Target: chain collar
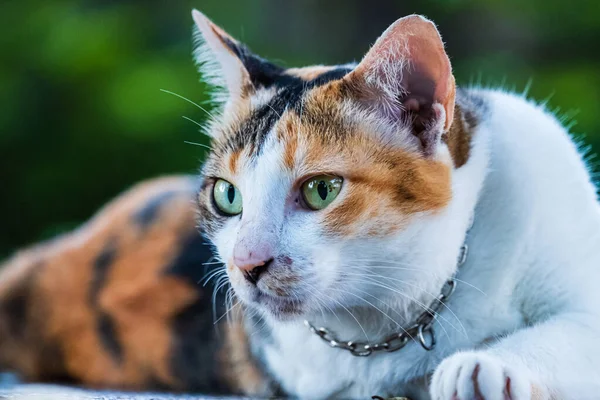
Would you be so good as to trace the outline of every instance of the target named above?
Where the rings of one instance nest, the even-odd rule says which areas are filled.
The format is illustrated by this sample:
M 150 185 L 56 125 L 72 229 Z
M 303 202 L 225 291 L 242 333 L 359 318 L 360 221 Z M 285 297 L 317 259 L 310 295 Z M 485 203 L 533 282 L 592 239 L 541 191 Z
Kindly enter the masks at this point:
M 435 334 L 433 330 L 433 324 L 440 309 L 448 300 L 454 292 L 457 284 L 455 279 L 452 278 L 444 284 L 440 294 L 416 320 L 414 324 L 408 328 L 389 336 L 379 343 L 374 343 L 355 341 L 341 341 L 334 334 L 324 327 L 315 328 L 307 319 L 304 322 L 308 329 L 332 347 L 349 351 L 352 355 L 365 357 L 377 352 L 383 351 L 388 352 L 398 351 L 406 346 L 410 340 L 416 341 L 427 351 L 434 349 L 436 342 Z M 459 258 L 457 263 L 458 267 L 462 266 L 466 261 L 468 253 L 468 248 L 467 244 L 463 244 L 460 250 Z

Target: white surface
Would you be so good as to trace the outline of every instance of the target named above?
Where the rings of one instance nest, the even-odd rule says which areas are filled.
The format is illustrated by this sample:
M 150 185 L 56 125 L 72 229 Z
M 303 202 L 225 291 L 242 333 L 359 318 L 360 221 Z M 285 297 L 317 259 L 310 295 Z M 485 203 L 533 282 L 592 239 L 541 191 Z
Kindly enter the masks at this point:
M 216 397 L 197 395 L 149 393 L 124 392 L 110 391 L 95 391 L 73 388 L 65 386 L 44 384 L 19 384 L 0 387 L 0 398 L 5 399 L 78 399 L 111 400 L 202 400 L 234 399 L 230 397 Z

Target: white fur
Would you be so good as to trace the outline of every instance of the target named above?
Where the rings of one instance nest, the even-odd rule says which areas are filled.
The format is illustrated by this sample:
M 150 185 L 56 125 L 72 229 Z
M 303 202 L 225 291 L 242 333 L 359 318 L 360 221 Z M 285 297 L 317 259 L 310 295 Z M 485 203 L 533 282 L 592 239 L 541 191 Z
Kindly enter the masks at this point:
M 438 214 L 417 216 L 402 232 L 389 239 L 341 242 L 321 237 L 318 213 L 294 212 L 289 203 L 289 188 L 297 177 L 282 173 L 280 144 L 273 139 L 265 145 L 264 154 L 239 177 L 232 178 L 244 196 L 244 217 L 256 222 L 254 233 L 269 229 L 279 232 L 278 250 L 304 262 L 296 294 L 306 301 L 305 315 L 316 325 L 324 325 L 345 340 L 366 340 L 376 341 L 410 323 L 421 309 L 413 300 L 428 304 L 455 270 L 456 260 L 472 214 L 476 223 L 466 239 L 470 248 L 468 260 L 457 273 L 458 289 L 435 325 L 438 346 L 429 353 L 413 342 L 401 351 L 357 358 L 342 350 L 331 348 L 306 329 L 301 318 L 284 322 L 265 313 L 266 322 L 272 330 L 273 344 L 265 346 L 263 354 L 269 371 L 286 390 L 304 399 L 347 398 L 365 399 L 373 395 L 409 395 L 416 400 L 429 398 L 451 400 L 455 391 L 461 399 L 471 398 L 474 391 L 473 371 L 478 367 L 477 384 L 485 399 L 502 399 L 506 378 L 510 376 L 512 399 L 529 399 L 532 384 L 561 398 L 594 399 L 600 392 L 600 324 L 599 312 L 600 296 L 600 215 L 594 188 L 586 168 L 568 134 L 551 114 L 519 97 L 498 91 L 478 91 L 489 109 L 475 131 L 469 162 L 453 172 L 453 199 L 444 211 Z M 232 219 L 215 242 L 223 260 L 229 260 L 241 221 Z M 342 271 L 349 269 L 366 277 L 379 273 L 386 288 L 367 284 L 368 278 L 337 282 Z M 242 276 L 230 270 L 230 278 L 239 296 L 248 302 Z
M 274 256 L 284 255 L 293 260 L 292 272 L 298 280 L 288 293 L 302 304 L 302 316 L 287 321 L 267 306 L 251 306 L 264 317 L 273 337 L 271 343 L 249 335 L 255 349 L 259 348 L 270 374 L 289 392 L 305 399 L 346 398 L 365 399 L 372 395 L 389 396 L 407 395 L 415 399 L 453 400 L 455 394 L 462 400 L 474 398 L 477 389 L 486 400 L 503 399 L 508 378 L 513 400 L 530 399 L 533 385 L 543 397 L 595 399 L 600 391 L 600 312 L 597 308 L 600 303 L 600 214 L 594 187 L 580 155 L 566 131 L 550 113 L 520 97 L 498 91 L 475 90 L 485 101 L 487 110 L 476 129 L 468 162 L 452 173 L 452 201 L 442 212 L 412 216 L 400 232 L 385 238 L 370 238 L 362 234 L 368 227 L 359 227 L 353 240 L 322 235 L 323 213 L 302 210 L 294 204 L 298 180 L 313 173 L 336 172 L 335 159 L 321 171 L 303 171 L 301 151 L 294 156 L 300 168 L 290 173 L 282 164 L 283 147 L 271 131 L 260 156 L 239 167 L 237 176 L 222 176 L 237 186 L 243 198 L 243 214 L 230 218 L 213 239 L 221 260 L 231 265 L 234 244 L 241 240 L 258 245 L 267 240 L 275 250 Z M 397 352 L 357 358 L 342 350 L 329 347 L 302 324 L 303 317 L 332 331 L 343 340 L 377 341 L 408 325 L 439 292 L 446 279 L 457 273 L 458 289 L 434 326 L 438 341 L 436 349 L 428 353 L 415 342 Z M 210 51 L 196 52 L 215 61 L 225 85 L 233 102 L 244 78 L 243 66 L 217 39 L 205 17 L 196 12 L 194 18 Z M 414 151 L 415 139 L 398 127 L 386 125 L 367 112 L 358 116 L 356 108 L 344 103 L 343 110 L 367 131 L 376 132 L 383 143 Z M 250 305 L 256 292 L 236 268 L 229 268 L 229 278 L 239 298 Z M 379 60 L 384 73 L 370 78 L 370 82 L 388 89 L 387 77 L 399 75 L 390 65 L 391 52 Z M 276 271 L 271 271 L 257 283 L 260 290 L 275 297 Z M 455 271 L 460 247 L 466 238 L 470 249 L 467 263 Z M 438 142 L 435 157 L 444 163 L 451 163 L 447 146 Z M 254 106 L 265 103 L 275 93 L 266 90 L 250 99 Z M 343 201 L 349 191 L 344 187 L 330 208 Z M 465 239 L 469 221 L 474 215 L 476 224 Z M 392 64 L 403 69 L 403 62 Z
M 192 14 L 195 23 L 194 32 L 194 46 L 193 57 L 201 74 L 202 80 L 212 87 L 212 100 L 226 110 L 230 109 L 232 104 L 239 100 L 242 89 L 248 79 L 248 74 L 241 60 L 227 48 L 219 37 L 213 30 L 214 25 L 203 13 L 193 9 Z

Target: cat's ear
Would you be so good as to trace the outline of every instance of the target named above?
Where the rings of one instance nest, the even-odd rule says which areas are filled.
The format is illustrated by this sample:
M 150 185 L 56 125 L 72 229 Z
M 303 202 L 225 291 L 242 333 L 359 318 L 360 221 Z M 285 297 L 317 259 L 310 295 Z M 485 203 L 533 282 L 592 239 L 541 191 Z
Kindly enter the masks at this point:
M 432 155 L 441 139 L 441 135 L 450 128 L 453 118 L 455 102 L 455 83 L 449 59 L 445 52 L 442 40 L 434 24 L 426 18 L 416 15 L 412 15 L 397 20 L 383 33 L 356 68 L 345 77 L 359 101 L 377 112 L 391 123 L 400 125 L 411 124 L 412 133 L 419 139 L 426 155 Z
M 215 96 L 216 101 L 234 101 L 249 95 L 254 90 L 262 86 L 266 87 L 271 84 L 274 77 L 281 73 L 283 69 L 251 53 L 248 48 L 239 42 L 211 21 L 203 13 L 193 9 L 192 16 L 197 30 L 195 36 L 197 44 L 194 52 L 194 56 L 204 80 L 216 87 L 225 89 L 224 96 Z

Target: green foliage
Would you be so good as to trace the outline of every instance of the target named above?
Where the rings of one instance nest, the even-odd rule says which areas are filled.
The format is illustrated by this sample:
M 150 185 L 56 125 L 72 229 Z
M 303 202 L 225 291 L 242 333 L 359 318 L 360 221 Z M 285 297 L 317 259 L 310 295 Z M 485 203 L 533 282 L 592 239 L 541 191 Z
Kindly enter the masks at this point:
M 529 95 L 540 100 L 549 99 L 549 108 L 560 108 L 560 114 L 575 115 L 574 132 L 584 133 L 595 150 L 600 149 L 600 121 L 596 114 L 600 109 L 600 55 L 597 44 L 600 40 L 600 7 L 593 0 L 410 0 L 348 0 L 164 1 L 54 0 L 50 2 L 24 0 L 0 2 L 0 88 L 0 176 L 2 184 L 0 206 L 4 213 L 0 239 L 0 257 L 16 247 L 54 235 L 84 221 L 107 200 L 140 179 L 171 173 L 194 173 L 204 153 L 203 147 L 188 145 L 184 141 L 207 143 L 196 125 L 180 117 L 184 115 L 202 124 L 207 115 L 192 105 L 159 89 L 172 91 L 204 105 L 208 97 L 191 61 L 191 7 L 198 7 L 227 30 L 251 46 L 258 53 L 288 66 L 315 63 L 339 63 L 359 59 L 381 31 L 397 18 L 415 11 L 436 20 L 447 44 L 459 83 L 501 84 L 522 92 L 531 81 Z

